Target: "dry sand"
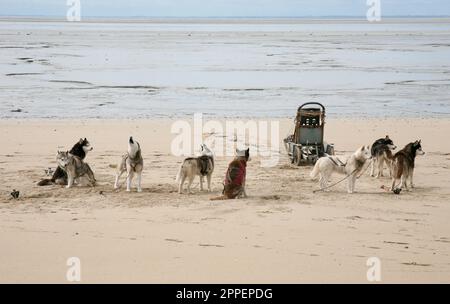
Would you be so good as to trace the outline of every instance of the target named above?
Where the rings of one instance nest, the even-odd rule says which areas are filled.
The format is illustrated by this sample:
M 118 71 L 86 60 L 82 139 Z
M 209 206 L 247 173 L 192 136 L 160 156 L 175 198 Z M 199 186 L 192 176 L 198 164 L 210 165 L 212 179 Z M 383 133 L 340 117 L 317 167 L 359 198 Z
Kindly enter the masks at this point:
M 241 282 L 246 283 L 350 282 L 365 283 L 368 257 L 379 257 L 382 264 L 382 282 L 450 282 L 450 224 L 449 220 L 450 144 L 446 140 L 450 127 L 449 119 L 399 119 L 345 120 L 330 120 L 326 126 L 326 138 L 335 144 L 338 154 L 348 154 L 362 144 L 367 144 L 388 133 L 399 147 L 421 137 L 426 155 L 418 158 L 415 177 L 416 189 L 397 196 L 380 190 L 380 186 L 389 184 L 388 177 L 377 180 L 366 175 L 357 181 L 357 193 L 349 195 L 341 183 L 328 193 L 311 193 L 318 183 L 309 180 L 310 167 L 290 166 L 284 154 L 275 168 L 261 168 L 256 157 L 249 163 L 247 184 L 249 199 L 210 202 L 209 198 L 220 193 L 222 180 L 229 158 L 219 157 L 213 180 L 213 193 L 199 192 L 197 186 L 195 195 L 178 195 L 174 178 L 182 158 L 170 155 L 170 120 L 89 120 L 84 122 L 49 120 L 4 120 L 0 122 L 2 148 L 0 156 L 0 282 L 66 282 L 66 259 L 73 256 L 81 258 L 82 282 L 211 283 Z M 69 149 L 80 136 L 89 138 L 95 149 L 86 158 L 94 170 L 100 185 L 94 188 L 82 187 L 67 189 L 58 186 L 38 187 L 34 184 L 43 177 L 45 167 L 55 166 L 54 157 L 57 149 Z M 140 140 L 145 160 L 142 193 L 112 190 L 114 169 L 110 165 L 116 163 L 126 148 L 126 139 L 131 134 Z M 281 120 L 281 136 L 292 126 L 291 120 Z M 14 188 L 21 191 L 20 200 L 9 199 L 9 192 Z

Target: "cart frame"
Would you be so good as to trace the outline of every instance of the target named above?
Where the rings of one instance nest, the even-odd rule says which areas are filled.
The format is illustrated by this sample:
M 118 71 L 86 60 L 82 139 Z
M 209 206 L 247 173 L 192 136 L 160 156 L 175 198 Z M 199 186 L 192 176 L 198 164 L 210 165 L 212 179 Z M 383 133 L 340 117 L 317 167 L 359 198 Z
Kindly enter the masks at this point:
M 294 134 L 291 135 L 284 139 L 285 147 L 292 164 L 303 165 L 314 164 L 317 160 L 319 158 L 326 155 L 334 155 L 334 149 L 333 145 L 329 145 L 324 142 L 325 108 L 321 103 L 315 102 L 308 102 L 303 104 L 298 108 L 295 120 L 295 125 Z

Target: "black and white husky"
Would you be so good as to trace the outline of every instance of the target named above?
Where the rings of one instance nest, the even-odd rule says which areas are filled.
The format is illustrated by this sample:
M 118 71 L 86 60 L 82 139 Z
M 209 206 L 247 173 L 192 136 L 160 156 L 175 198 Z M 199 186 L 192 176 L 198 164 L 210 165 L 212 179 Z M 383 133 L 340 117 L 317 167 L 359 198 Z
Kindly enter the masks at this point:
M 422 150 L 421 139 L 416 141 L 408 144 L 401 150 L 396 153 L 393 158 L 392 167 L 392 183 L 391 190 L 394 191 L 397 187 L 396 183 L 399 178 L 400 180 L 400 189 L 405 188 L 405 190 L 408 190 L 408 181 L 410 187 L 414 189 L 413 176 L 415 165 L 415 159 L 417 155 L 423 155 L 426 153 Z
M 375 175 L 375 167 L 378 167 L 378 171 L 376 177 L 378 178 L 383 176 L 384 166 L 385 161 L 388 166 L 391 175 L 391 165 L 393 157 L 392 151 L 397 148 L 387 134 L 385 138 L 381 138 L 377 140 L 372 144 L 371 151 L 372 158 L 371 167 L 371 172 L 370 174 L 373 178 Z
M 314 179 L 320 174 L 319 184 L 321 189 L 326 189 L 328 183 L 331 176 L 333 172 L 337 172 L 349 176 L 348 179 L 347 193 L 354 193 L 356 179 L 358 174 L 364 169 L 366 161 L 371 158 L 371 154 L 369 146 L 362 146 L 351 155 L 345 163 L 341 162 L 338 157 L 334 156 L 325 156 L 318 159 L 310 175 L 311 178 Z
M 214 156 L 212 151 L 203 143 L 201 146 L 201 156 L 197 157 L 190 157 L 185 159 L 181 165 L 176 178 L 176 181 L 179 182 L 179 187 L 178 191 L 181 195 L 183 189 L 183 185 L 187 178 L 188 184 L 187 189 L 188 193 L 192 193 L 191 189 L 191 185 L 196 175 L 200 177 L 200 190 L 203 191 L 203 179 L 206 175 L 208 191 L 211 192 L 211 180 L 212 174 L 214 170 Z
M 67 173 L 62 169 L 58 166 L 54 172 L 51 179 L 44 179 L 37 183 L 38 186 L 43 186 L 55 184 L 62 185 L 68 185 L 68 180 Z M 69 154 L 79 157 L 82 160 L 84 160 L 88 152 L 94 150 L 90 143 L 86 138 L 80 138 L 79 140 L 72 148 L 69 152 Z
M 138 142 L 133 139 L 131 136 L 129 139 L 127 153 L 123 155 L 120 163 L 117 168 L 114 189 L 118 189 L 120 187 L 119 182 L 120 177 L 126 170 L 127 176 L 126 180 L 127 184 L 127 192 L 131 191 L 131 184 L 134 174 L 138 175 L 137 176 L 137 191 L 142 192 L 141 183 L 143 167 L 143 160 L 140 146 Z

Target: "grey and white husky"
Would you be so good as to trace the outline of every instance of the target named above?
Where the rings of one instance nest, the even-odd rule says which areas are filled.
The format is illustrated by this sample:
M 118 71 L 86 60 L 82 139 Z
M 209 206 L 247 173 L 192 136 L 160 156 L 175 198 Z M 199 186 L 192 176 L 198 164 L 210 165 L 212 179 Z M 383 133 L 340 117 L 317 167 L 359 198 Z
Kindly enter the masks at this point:
M 349 158 L 346 163 L 341 162 L 336 156 L 327 156 L 319 158 L 316 163 L 310 175 L 311 178 L 314 179 L 320 174 L 319 184 L 321 189 L 326 189 L 329 179 L 333 172 L 337 172 L 348 176 L 348 180 L 347 193 L 354 193 L 356 179 L 358 174 L 362 172 L 365 167 L 365 164 L 367 160 L 371 159 L 371 152 L 369 146 L 363 146 L 354 152 Z
M 126 180 L 127 184 L 127 192 L 131 191 L 131 183 L 135 173 L 136 173 L 137 177 L 137 191 L 142 192 L 141 183 L 143 167 L 143 160 L 140 146 L 138 142 L 133 139 L 131 136 L 129 139 L 127 153 L 123 155 L 120 163 L 118 166 L 115 181 L 114 189 L 119 189 L 119 180 L 121 176 L 126 170 L 127 176 Z
M 56 159 L 59 167 L 67 174 L 68 183 L 66 188 L 71 188 L 76 180 L 77 182 L 80 177 L 87 176 L 89 180 L 91 186 L 94 186 L 96 182 L 93 171 L 91 169 L 88 164 L 83 161 L 80 157 L 70 154 L 68 151 L 64 152 L 58 151 Z
M 52 175 L 51 179 L 43 179 L 36 185 L 40 186 L 53 185 L 51 184 L 67 185 L 68 180 L 67 179 L 67 174 L 58 166 Z M 84 160 L 88 152 L 94 150 L 90 143 L 86 138 L 81 138 L 72 148 L 69 152 L 69 154 L 74 155 Z
M 187 178 L 188 184 L 187 189 L 188 193 L 192 193 L 191 189 L 191 185 L 196 175 L 200 177 L 200 190 L 203 191 L 203 179 L 206 175 L 207 181 L 208 192 L 211 192 L 211 180 L 212 174 L 214 170 L 214 156 L 212 151 L 203 143 L 201 146 L 201 155 L 197 157 L 190 157 L 185 159 L 181 165 L 177 175 L 176 179 L 179 183 L 179 188 L 178 192 L 181 194 L 183 189 L 183 185 Z

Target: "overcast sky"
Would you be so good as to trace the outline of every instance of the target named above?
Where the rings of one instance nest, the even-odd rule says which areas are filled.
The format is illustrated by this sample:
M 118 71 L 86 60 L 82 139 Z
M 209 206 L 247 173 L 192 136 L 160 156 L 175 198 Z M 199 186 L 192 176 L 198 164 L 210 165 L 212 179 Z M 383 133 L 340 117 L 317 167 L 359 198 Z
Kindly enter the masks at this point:
M 133 16 L 172 17 L 259 17 L 267 16 L 280 17 L 337 16 L 365 16 L 367 9 L 366 0 L 80 0 L 82 16 L 110 17 L 115 16 L 129 17 Z M 381 0 L 382 16 L 450 16 L 450 0 Z M 0 0 L 0 15 L 16 16 L 20 15 L 43 16 L 65 16 L 67 9 L 66 0 Z

